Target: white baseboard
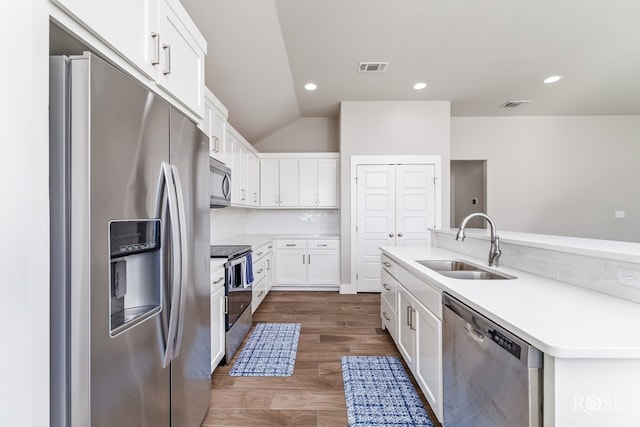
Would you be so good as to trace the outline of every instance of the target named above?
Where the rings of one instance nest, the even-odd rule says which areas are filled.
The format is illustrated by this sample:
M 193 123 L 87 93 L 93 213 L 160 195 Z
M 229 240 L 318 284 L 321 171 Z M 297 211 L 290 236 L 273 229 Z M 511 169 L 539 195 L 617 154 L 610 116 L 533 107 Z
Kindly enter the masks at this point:
M 339 289 L 340 294 L 355 294 L 357 293 L 357 289 L 356 285 L 352 284 L 340 284 L 340 291 Z

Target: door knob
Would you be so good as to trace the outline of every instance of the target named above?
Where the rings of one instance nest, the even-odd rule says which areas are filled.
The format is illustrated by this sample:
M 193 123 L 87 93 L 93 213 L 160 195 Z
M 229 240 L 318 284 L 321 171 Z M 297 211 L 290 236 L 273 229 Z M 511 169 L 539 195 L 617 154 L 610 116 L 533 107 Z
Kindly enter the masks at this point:
M 400 232 L 399 234 L 398 232 L 398 237 L 402 237 L 403 235 L 404 234 Z
M 389 233 L 389 237 L 394 237 L 394 233 Z

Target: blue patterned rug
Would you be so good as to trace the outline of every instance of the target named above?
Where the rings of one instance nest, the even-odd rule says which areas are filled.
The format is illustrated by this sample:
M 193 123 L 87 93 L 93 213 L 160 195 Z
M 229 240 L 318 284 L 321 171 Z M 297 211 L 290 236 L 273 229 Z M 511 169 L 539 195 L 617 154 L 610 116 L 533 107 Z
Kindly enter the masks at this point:
M 387 356 L 343 356 L 341 360 L 349 427 L 379 426 L 408 427 L 420 426 L 427 427 L 434 427 L 402 364 L 397 357 Z
M 301 325 L 297 323 L 259 323 L 255 327 L 244 347 L 229 373 L 230 376 L 291 376 L 293 373 Z

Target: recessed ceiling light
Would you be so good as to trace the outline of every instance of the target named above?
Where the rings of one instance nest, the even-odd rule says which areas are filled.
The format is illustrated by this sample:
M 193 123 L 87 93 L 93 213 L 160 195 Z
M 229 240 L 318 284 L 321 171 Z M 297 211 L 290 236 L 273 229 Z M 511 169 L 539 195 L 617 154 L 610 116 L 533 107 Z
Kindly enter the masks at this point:
M 317 89 L 317 85 L 313 83 L 308 83 L 303 87 L 308 91 L 313 91 Z
M 545 84 L 554 83 L 558 81 L 562 78 L 562 76 L 556 75 L 555 76 L 551 76 L 543 80 Z
M 415 84 L 414 83 L 413 89 L 417 90 L 421 90 L 426 88 L 427 86 L 427 84 L 423 82 L 419 82 Z

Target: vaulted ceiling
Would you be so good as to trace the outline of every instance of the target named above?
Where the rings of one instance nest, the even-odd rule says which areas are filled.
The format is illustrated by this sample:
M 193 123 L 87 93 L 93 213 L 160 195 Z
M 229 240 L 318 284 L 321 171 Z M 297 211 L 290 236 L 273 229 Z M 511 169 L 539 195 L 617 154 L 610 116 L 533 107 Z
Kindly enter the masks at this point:
M 215 0 L 181 0 L 208 42 L 205 82 L 228 109 L 230 123 L 252 143 L 258 142 L 301 117 L 337 117 L 340 101 L 391 100 L 451 100 L 452 116 L 537 115 L 640 115 L 640 1 L 636 0 Z M 390 62 L 383 73 L 358 73 L 360 61 Z M 508 100 L 528 100 L 532 102 L 511 109 L 499 108 Z M 562 80 L 552 84 L 543 84 L 543 78 L 561 74 Z M 302 87 L 308 82 L 317 83 L 318 89 L 310 93 Z M 418 92 L 411 87 L 418 81 L 429 85 Z

